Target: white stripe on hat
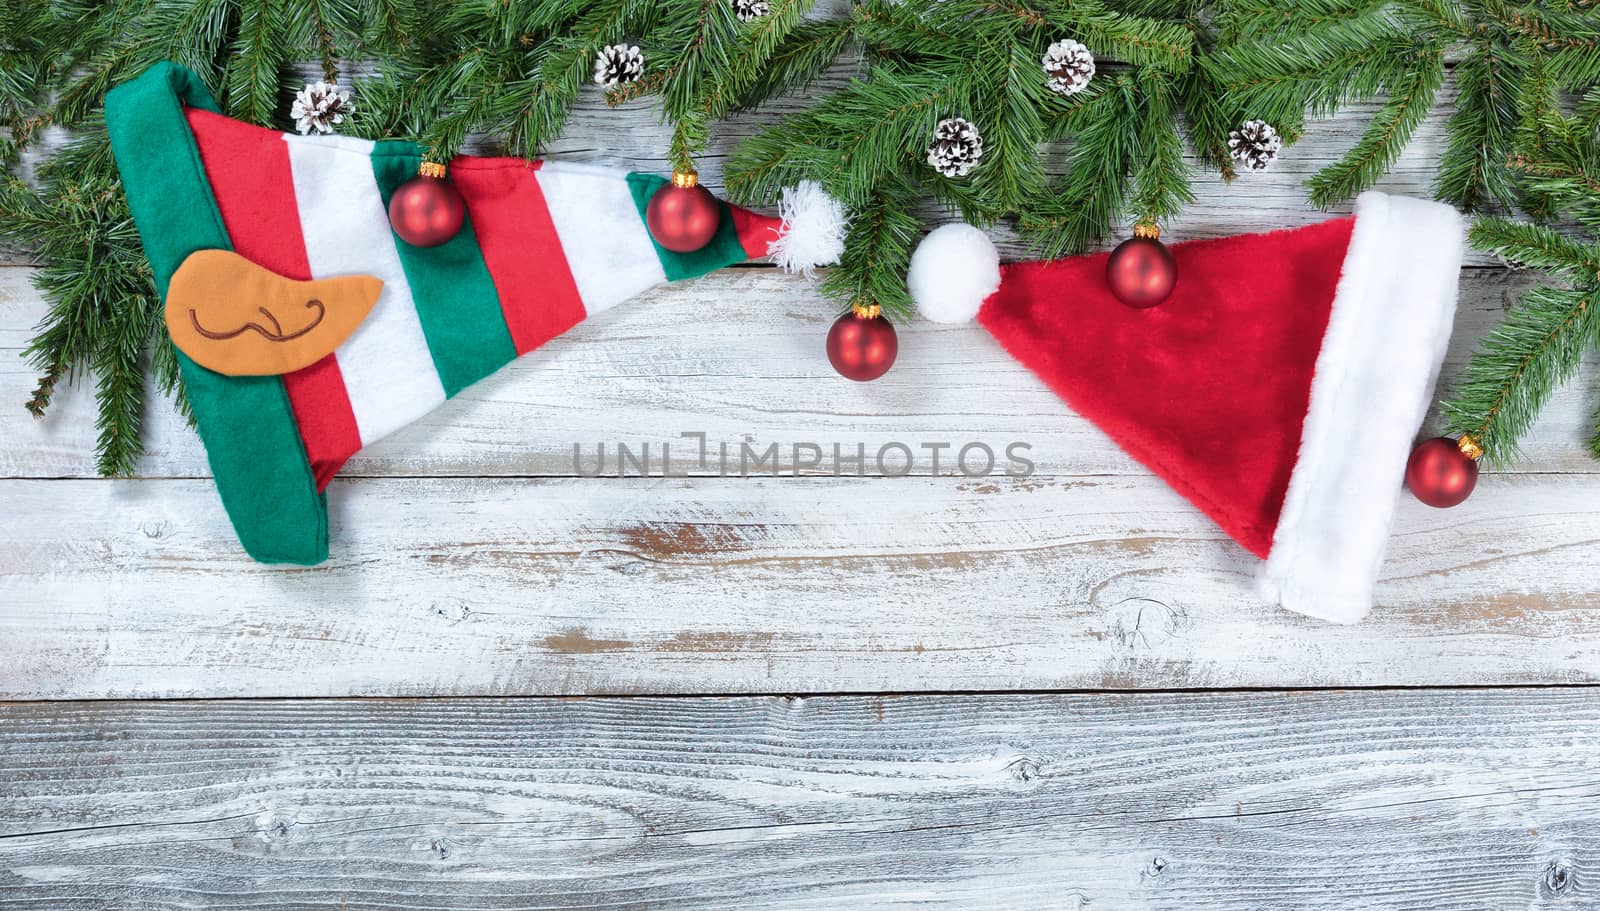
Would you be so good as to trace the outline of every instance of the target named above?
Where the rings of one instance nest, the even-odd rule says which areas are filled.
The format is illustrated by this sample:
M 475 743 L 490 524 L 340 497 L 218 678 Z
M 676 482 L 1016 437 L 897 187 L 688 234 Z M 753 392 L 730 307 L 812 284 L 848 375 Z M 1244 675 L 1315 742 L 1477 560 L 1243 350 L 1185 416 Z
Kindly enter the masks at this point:
M 547 161 L 535 173 L 587 315 L 592 316 L 667 280 L 656 251 L 636 205 L 629 184 L 616 169 Z
M 1452 329 L 1465 234 L 1461 216 L 1447 205 L 1368 191 L 1357 198 L 1355 223 L 1317 361 L 1299 450 L 1269 555 L 1260 578 L 1263 594 L 1291 610 L 1335 622 L 1352 623 L 1368 613 L 1413 439 L 1426 414 Z
M 385 282 L 378 301 L 363 323 L 335 352 L 363 447 L 370 444 L 432 410 L 446 398 L 425 338 L 372 167 L 373 142 L 340 136 L 309 137 L 285 135 L 302 233 L 312 276 L 316 279 L 355 273 L 371 274 Z

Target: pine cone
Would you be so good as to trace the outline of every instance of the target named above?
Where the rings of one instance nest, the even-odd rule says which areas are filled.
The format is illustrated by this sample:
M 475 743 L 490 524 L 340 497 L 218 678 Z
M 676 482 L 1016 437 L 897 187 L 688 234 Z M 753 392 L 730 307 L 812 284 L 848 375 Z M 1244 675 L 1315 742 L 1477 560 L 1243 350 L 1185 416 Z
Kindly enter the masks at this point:
M 1050 44 L 1042 60 L 1042 68 L 1048 77 L 1048 88 L 1063 95 L 1071 95 L 1087 87 L 1096 71 L 1094 58 L 1086 46 L 1072 39 L 1063 39 Z
M 934 141 L 928 150 L 927 161 L 937 172 L 947 177 L 964 177 L 976 166 L 983 154 L 982 138 L 976 126 L 965 119 L 957 117 L 940 120 L 936 126 Z
M 749 21 L 767 15 L 770 11 L 770 3 L 766 0 L 731 0 L 733 9 L 739 21 Z
M 1239 128 L 1230 132 L 1228 144 L 1231 157 L 1245 169 L 1253 171 L 1264 171 L 1276 157 L 1282 145 L 1281 137 L 1271 125 L 1261 120 L 1247 120 Z
M 593 81 L 597 84 L 608 88 L 638 80 L 642 76 L 644 67 L 644 57 L 639 47 L 623 43 L 601 47 L 596 56 L 593 72 Z
M 349 99 L 349 93 L 340 89 L 337 83 L 319 82 L 306 84 L 296 95 L 289 114 L 295 121 L 298 132 L 303 135 L 315 131 L 321 134 L 332 133 L 334 125 L 342 123 L 346 114 L 353 112 L 354 108 Z

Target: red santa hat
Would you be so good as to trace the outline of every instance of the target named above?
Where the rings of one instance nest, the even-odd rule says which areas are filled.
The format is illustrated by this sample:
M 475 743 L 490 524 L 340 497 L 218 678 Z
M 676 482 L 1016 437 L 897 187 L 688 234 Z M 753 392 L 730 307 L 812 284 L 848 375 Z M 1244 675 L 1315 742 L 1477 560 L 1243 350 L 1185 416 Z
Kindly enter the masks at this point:
M 929 234 L 912 257 L 908 284 L 922 314 L 944 323 L 976 318 L 1003 347 L 1133 456 L 1195 504 L 1241 545 L 1265 561 L 1259 577 L 1261 595 L 1294 611 L 1336 622 L 1355 622 L 1368 611 L 1412 441 L 1427 411 L 1453 322 L 1464 237 L 1461 216 L 1447 205 L 1371 192 L 1360 195 L 1353 215 L 1301 228 L 1173 245 L 1179 279 L 1169 299 L 1153 309 L 1133 309 L 1113 298 L 1106 281 L 1107 254 L 1003 265 L 983 232 L 966 225 L 948 225 Z

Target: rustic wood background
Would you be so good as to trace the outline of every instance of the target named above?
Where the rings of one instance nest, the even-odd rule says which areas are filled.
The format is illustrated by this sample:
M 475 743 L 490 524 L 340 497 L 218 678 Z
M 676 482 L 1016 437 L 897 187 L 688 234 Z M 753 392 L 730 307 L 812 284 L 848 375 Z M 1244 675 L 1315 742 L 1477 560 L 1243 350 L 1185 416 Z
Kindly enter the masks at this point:
M 161 402 L 148 413 L 150 451 L 136 480 L 95 478 L 92 388 L 64 393 L 43 422 L 22 411 L 35 377 L 18 355 L 44 312 L 25 254 L 0 267 L 0 692 L 0 816 L 0 906 L 50 908 L 863 908 L 1589 909 L 1600 905 L 1600 476 L 1583 449 L 1598 410 L 1590 370 L 1551 402 L 1515 470 L 1486 477 L 1468 505 L 1443 513 L 1403 500 L 1373 615 L 1358 627 L 1334 627 L 1261 605 L 1251 594 L 1252 558 L 1064 406 L 977 328 L 904 326 L 900 364 L 881 382 L 859 386 L 833 376 L 821 351 L 833 310 L 809 281 L 750 266 L 664 289 L 588 322 L 357 458 L 331 490 L 333 559 L 317 569 L 257 567 L 237 549 L 195 439 Z M 707 477 L 688 455 L 684 431 L 729 444 L 984 442 L 1029 442 L 1035 477 Z M 1353 143 L 1360 113 L 1320 124 L 1270 171 L 1227 186 L 1206 177 L 1172 238 L 1215 236 L 1317 221 L 1300 182 Z M 609 112 L 591 96 L 555 155 L 661 172 L 667 132 L 647 106 Z M 1467 270 L 1447 379 L 1531 279 L 1476 256 Z M 604 442 L 673 444 L 675 478 L 583 478 L 573 471 L 572 446 Z M 1426 196 L 1451 103 L 1449 91 L 1382 189 Z M 781 105 L 722 128 L 721 151 L 784 109 Z M 720 155 L 710 155 L 701 175 L 720 187 Z

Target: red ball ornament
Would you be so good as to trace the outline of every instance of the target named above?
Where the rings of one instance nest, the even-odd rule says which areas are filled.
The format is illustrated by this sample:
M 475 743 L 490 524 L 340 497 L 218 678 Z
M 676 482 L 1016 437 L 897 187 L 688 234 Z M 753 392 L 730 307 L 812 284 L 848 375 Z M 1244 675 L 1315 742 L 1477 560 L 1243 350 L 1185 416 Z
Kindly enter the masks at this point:
M 1113 295 L 1126 306 L 1139 309 L 1154 307 L 1167 299 L 1174 289 L 1177 279 L 1177 266 L 1172 253 L 1159 239 L 1159 228 L 1150 224 L 1135 225 L 1134 236 L 1121 244 L 1111 253 L 1107 263 L 1107 283 Z
M 425 161 L 419 167 L 419 174 L 396 189 L 389 202 L 388 215 L 393 230 L 404 242 L 419 247 L 435 247 L 450 241 L 461 230 L 466 214 L 465 202 L 459 192 L 445 177 L 445 165 Z
M 1483 452 L 1472 437 L 1464 435 L 1459 441 L 1444 437 L 1429 439 L 1417 445 L 1408 460 L 1405 476 L 1406 484 L 1418 500 L 1432 507 L 1447 508 L 1458 505 L 1467 499 L 1474 489 L 1478 475 L 1477 459 Z
M 885 374 L 893 364 L 898 350 L 897 336 L 893 325 L 881 315 L 879 307 L 858 305 L 853 312 L 842 315 L 832 326 L 827 338 L 827 353 L 831 364 L 838 373 L 848 379 L 861 382 L 874 380 Z
M 698 184 L 696 172 L 674 172 L 671 183 L 663 185 L 652 196 L 646 208 L 646 221 L 649 232 L 656 243 L 668 250 L 681 253 L 693 252 L 706 246 L 717 232 L 721 219 L 721 208 L 715 196 Z

